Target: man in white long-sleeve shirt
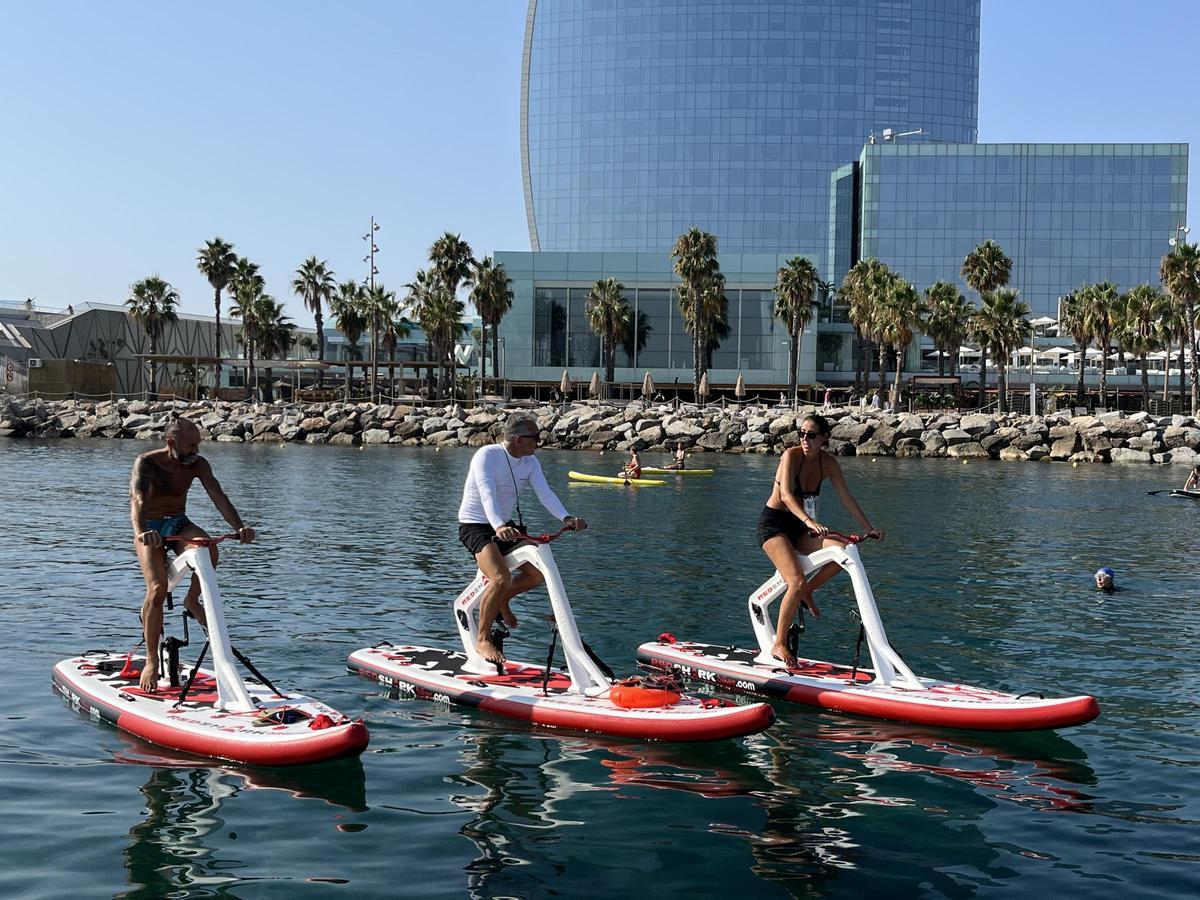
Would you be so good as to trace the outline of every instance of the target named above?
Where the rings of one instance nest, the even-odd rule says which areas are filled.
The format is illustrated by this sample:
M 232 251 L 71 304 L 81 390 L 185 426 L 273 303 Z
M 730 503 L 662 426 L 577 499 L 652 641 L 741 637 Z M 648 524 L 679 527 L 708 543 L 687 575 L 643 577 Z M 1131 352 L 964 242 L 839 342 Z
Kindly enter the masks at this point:
M 518 494 L 521 487 L 531 485 L 544 508 L 565 524 L 579 531 L 588 527 L 583 519 L 571 516 L 547 483 L 535 454 L 539 441 L 539 429 L 535 420 L 527 416 L 510 416 L 505 423 L 502 442 L 482 448 L 473 456 L 465 484 L 459 511 L 459 538 L 488 580 L 480 605 L 480 632 L 477 647 L 481 657 L 502 664 L 504 655 L 491 638 L 491 624 L 498 613 L 509 626 L 515 626 L 516 620 L 508 604 L 511 598 L 542 583 L 540 571 L 528 564 L 522 565 L 514 578 L 502 558 L 520 543 L 524 528 L 523 520 L 519 526 L 511 519 L 514 508 L 520 513 Z

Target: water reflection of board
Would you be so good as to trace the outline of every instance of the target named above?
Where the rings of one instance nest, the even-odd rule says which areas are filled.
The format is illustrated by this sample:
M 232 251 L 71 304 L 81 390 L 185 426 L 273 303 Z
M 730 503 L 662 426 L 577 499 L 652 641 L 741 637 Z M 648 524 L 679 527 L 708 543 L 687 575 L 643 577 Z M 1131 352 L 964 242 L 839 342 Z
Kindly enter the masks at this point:
M 138 686 L 143 659 L 134 657 L 128 675 L 122 673 L 126 655 L 95 651 L 58 663 L 51 672 L 55 689 L 73 708 L 161 746 L 202 755 L 262 765 L 288 765 L 310 763 L 359 753 L 367 746 L 368 732 L 362 721 L 352 721 L 334 709 L 314 699 L 294 694 L 281 698 L 264 686 L 248 681 L 248 693 L 260 708 L 247 713 L 218 710 L 216 682 L 211 672 L 201 669 L 183 704 L 175 707 L 182 688 L 163 685 L 157 693 L 147 693 Z
M 773 699 L 785 700 L 852 714 L 954 728 L 1009 731 L 1047 729 L 1083 724 L 1100 714 L 1096 700 L 1089 696 L 1054 699 L 1015 695 L 982 688 L 921 678 L 925 690 L 875 684 L 873 671 L 801 658 L 793 669 L 755 663 L 756 650 L 678 641 L 673 643 L 649 642 L 638 647 L 637 660 L 647 667 L 672 672 L 725 689 Z
M 684 697 L 673 706 L 631 709 L 617 706 L 605 695 L 590 697 L 569 690 L 571 683 L 567 671 L 553 668 L 546 688 L 543 692 L 544 667 L 507 661 L 504 674 L 481 675 L 465 671 L 466 655 L 460 651 L 385 643 L 353 652 L 348 659 L 349 670 L 420 698 L 466 706 L 538 725 L 630 737 L 683 741 L 696 741 L 738 736 L 763 730 L 774 720 L 773 712 L 767 704 L 731 705 L 713 698 Z

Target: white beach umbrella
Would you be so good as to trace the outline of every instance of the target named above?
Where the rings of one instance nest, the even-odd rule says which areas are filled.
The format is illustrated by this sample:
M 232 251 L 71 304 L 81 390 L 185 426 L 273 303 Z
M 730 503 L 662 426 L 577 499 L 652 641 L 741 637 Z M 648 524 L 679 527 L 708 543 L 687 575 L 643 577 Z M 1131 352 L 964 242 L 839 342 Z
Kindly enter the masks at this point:
M 977 356 L 981 355 L 981 351 L 964 345 L 959 348 L 958 352 L 960 356 Z
M 593 372 L 589 385 L 589 396 L 594 399 L 599 398 L 600 394 L 600 378 L 598 372 Z
M 743 374 L 739 372 L 734 389 L 735 398 L 739 399 L 739 400 L 744 398 L 746 394 L 746 388 Z
M 1043 357 L 1050 357 L 1055 359 L 1071 355 L 1069 351 L 1064 348 L 1058 347 L 1051 347 L 1038 351 L 1036 356 Z
M 698 395 L 702 397 L 707 397 L 710 393 L 710 387 L 707 372 L 702 375 L 697 391 Z
M 572 388 L 572 382 L 568 372 L 565 368 L 560 379 L 559 387 L 565 398 L 569 394 Z
M 1058 324 L 1056 319 L 1048 317 L 1041 317 L 1030 320 L 1030 325 L 1036 327 L 1041 327 Z
M 651 375 L 648 371 L 645 374 L 642 385 L 642 394 L 647 398 L 651 398 L 655 392 L 655 385 Z

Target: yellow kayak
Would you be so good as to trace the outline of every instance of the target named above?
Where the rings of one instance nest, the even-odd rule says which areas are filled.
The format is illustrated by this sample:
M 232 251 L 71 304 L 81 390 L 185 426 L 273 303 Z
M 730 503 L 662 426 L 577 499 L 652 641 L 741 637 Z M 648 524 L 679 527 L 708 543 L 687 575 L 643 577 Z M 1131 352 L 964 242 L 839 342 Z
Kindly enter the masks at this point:
M 645 485 L 665 485 L 666 481 L 642 478 L 638 479 L 629 479 L 618 477 L 603 476 L 569 471 L 568 476 L 571 480 L 593 483 L 640 486 Z
M 642 474 L 663 475 L 714 475 L 714 469 L 673 469 L 650 467 L 642 467 Z

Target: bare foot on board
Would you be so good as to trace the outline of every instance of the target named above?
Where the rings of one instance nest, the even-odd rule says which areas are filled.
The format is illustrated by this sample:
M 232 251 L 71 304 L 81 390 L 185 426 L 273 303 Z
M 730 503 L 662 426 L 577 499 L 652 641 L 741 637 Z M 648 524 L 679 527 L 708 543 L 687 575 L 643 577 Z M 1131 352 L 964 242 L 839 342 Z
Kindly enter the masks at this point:
M 477 641 L 476 650 L 487 661 L 498 664 L 504 664 L 505 658 L 501 650 L 488 638 L 482 638 Z
M 158 688 L 159 674 L 156 667 L 148 659 L 142 669 L 140 677 L 139 685 L 142 690 L 148 693 L 156 693 Z

